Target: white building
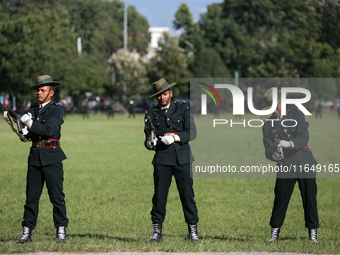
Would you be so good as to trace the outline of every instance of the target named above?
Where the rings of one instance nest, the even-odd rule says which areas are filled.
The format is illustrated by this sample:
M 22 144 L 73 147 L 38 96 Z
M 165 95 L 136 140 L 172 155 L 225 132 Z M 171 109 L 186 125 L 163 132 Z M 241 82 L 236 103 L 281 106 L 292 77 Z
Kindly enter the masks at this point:
M 129 53 L 135 60 L 142 59 L 142 61 L 147 62 L 153 57 L 156 55 L 157 50 L 160 50 L 158 44 L 159 40 L 163 38 L 165 32 L 170 33 L 170 28 L 166 27 L 149 27 L 148 31 L 149 31 L 151 35 L 151 39 L 149 43 L 148 49 L 146 55 L 142 56 L 135 50 L 134 50 L 130 52 L 129 50 Z M 119 49 L 114 54 L 124 51 L 124 49 Z
M 163 38 L 165 32 L 170 33 L 170 28 L 166 27 L 149 27 L 149 30 L 148 30 L 151 34 L 151 39 L 149 45 L 148 52 L 146 58 L 148 60 L 154 56 L 155 56 L 156 52 L 158 49 L 158 44 L 159 40 Z
M 158 42 L 163 36 L 164 32 L 170 33 L 170 28 L 166 27 L 150 27 L 148 31 L 151 33 L 151 39 L 150 43 L 149 48 L 157 49 L 158 47 Z

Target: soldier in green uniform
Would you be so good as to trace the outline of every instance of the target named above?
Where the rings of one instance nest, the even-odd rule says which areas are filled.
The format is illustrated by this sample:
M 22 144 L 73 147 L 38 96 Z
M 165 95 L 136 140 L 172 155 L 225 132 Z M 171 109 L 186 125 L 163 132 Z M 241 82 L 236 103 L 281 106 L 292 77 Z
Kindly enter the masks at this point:
M 317 163 L 310 149 L 307 144 L 309 140 L 308 128 L 309 124 L 305 120 L 304 114 L 294 105 L 287 105 L 287 114 L 281 117 L 281 103 L 279 102 L 276 109 L 271 117 L 267 120 L 263 126 L 263 141 L 265 149 L 265 155 L 267 159 L 277 162 L 277 166 L 284 170 L 278 172 L 274 191 L 275 196 L 270 223 L 272 230 L 270 242 L 278 241 L 279 237 L 280 229 L 283 224 L 289 202 L 291 196 L 296 182 L 298 182 L 304 209 L 305 227 L 308 228 L 309 238 L 313 243 L 318 243 L 317 238 L 317 228 L 319 228 L 319 223 L 316 198 L 317 194 L 316 174 L 313 170 Z M 265 94 L 265 101 L 269 109 L 272 104 L 272 90 L 270 89 Z
M 153 84 L 153 90 L 154 94 L 149 97 L 156 97 L 158 105 L 150 109 L 147 113 L 150 118 L 155 129 L 155 137 L 152 142 L 146 131 L 145 145 L 147 149 L 156 151 L 152 163 L 154 167 L 154 195 L 152 200 L 153 206 L 151 212 L 151 218 L 153 225 L 154 232 L 150 242 L 158 241 L 162 241 L 162 226 L 165 217 L 168 192 L 171 184 L 172 176 L 174 175 L 179 193 L 185 220 L 188 225 L 189 236 L 192 242 L 198 242 L 199 238 L 197 232 L 197 227 L 198 219 L 196 203 L 194 199 L 192 172 L 191 168 L 193 159 L 189 144 L 190 141 L 196 138 L 196 127 L 192 116 L 187 105 L 183 103 L 171 102 L 172 91 L 169 89 L 177 83 L 169 84 L 163 78 Z
M 30 89 L 36 91 L 36 96 L 39 103 L 31 108 L 21 117 L 21 121 L 27 126 L 24 130 L 24 135 L 32 140 L 32 146 L 28 158 L 28 166 L 26 190 L 26 201 L 22 225 L 23 229 L 23 234 L 18 243 L 22 244 L 31 241 L 32 230 L 36 227 L 39 205 L 39 201 L 45 181 L 47 187 L 50 200 L 53 206 L 53 218 L 56 229 L 56 236 L 58 240 L 64 243 L 66 242 L 66 228 L 68 224 L 68 219 L 66 216 L 66 211 L 65 196 L 63 190 L 63 185 L 64 175 L 62 162 L 66 157 L 60 146 L 61 126 L 64 122 L 63 118 L 64 112 L 62 107 L 51 102 L 51 99 L 54 94 L 54 88 L 61 83 L 55 81 L 48 75 L 37 76 L 36 83 Z

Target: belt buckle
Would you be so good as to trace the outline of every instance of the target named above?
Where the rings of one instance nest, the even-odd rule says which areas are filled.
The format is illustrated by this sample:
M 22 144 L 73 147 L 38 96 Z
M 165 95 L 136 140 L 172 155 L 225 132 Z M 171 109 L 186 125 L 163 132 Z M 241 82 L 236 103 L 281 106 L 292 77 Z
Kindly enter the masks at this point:
M 40 148 L 45 146 L 45 141 L 43 140 L 38 140 L 36 143 L 36 147 L 40 147 Z

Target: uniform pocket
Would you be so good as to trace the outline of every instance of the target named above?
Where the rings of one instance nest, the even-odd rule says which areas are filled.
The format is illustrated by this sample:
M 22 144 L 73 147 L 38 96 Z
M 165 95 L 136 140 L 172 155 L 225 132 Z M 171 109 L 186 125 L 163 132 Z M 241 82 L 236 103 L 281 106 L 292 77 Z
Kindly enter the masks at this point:
M 160 129 L 164 129 L 165 127 L 164 117 L 163 116 L 159 116 L 157 117 L 152 119 L 152 123 L 153 123 L 155 129 L 158 130 Z
M 273 140 L 276 138 L 279 138 L 279 132 L 275 132 L 270 134 L 270 139 Z
M 182 130 L 184 125 L 184 119 L 180 117 L 181 118 L 174 118 L 176 117 L 170 119 L 170 126 L 176 130 Z

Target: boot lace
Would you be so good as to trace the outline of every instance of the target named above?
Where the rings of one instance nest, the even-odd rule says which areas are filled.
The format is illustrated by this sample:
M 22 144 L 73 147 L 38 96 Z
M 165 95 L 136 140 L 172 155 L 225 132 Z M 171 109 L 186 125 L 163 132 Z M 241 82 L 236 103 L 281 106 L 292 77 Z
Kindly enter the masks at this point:
M 154 230 L 153 234 L 152 239 L 157 239 L 158 235 L 159 235 L 158 224 L 153 224 L 153 228 Z
M 278 238 L 279 233 L 279 229 L 281 228 L 272 228 L 272 233 L 271 237 L 274 238 L 272 237 Z
M 30 229 L 27 227 L 23 227 L 23 234 L 21 238 L 22 239 L 28 239 L 30 236 Z
M 312 240 L 316 240 L 317 238 L 317 233 L 316 229 L 310 229 L 310 239 Z
M 57 235 L 58 239 L 63 240 L 66 238 L 65 229 L 64 227 L 58 227 Z
M 191 237 L 193 240 L 197 240 L 198 238 L 197 232 L 196 225 L 191 225 L 189 224 L 190 233 Z

